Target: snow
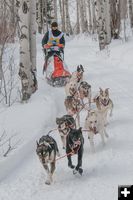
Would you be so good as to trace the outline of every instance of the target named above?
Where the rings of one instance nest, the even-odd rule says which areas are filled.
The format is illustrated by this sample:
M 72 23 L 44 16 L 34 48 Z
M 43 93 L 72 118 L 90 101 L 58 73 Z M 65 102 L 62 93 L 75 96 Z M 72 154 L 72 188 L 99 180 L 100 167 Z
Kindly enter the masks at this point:
M 118 185 L 128 185 L 133 184 L 133 144 L 132 146 L 133 136 L 132 132 L 133 126 L 133 103 L 132 105 L 133 93 L 132 89 L 133 81 L 132 75 L 133 73 L 133 38 L 130 38 L 125 44 L 120 40 L 113 41 L 111 45 L 106 50 L 99 52 L 97 42 L 91 38 L 84 36 L 78 36 L 67 42 L 65 52 L 65 59 L 70 70 L 74 71 L 79 63 L 85 67 L 85 79 L 92 87 L 92 92 L 93 96 L 99 91 L 99 87 L 104 88 L 109 88 L 111 98 L 114 103 L 114 112 L 107 129 L 109 137 L 104 148 L 101 143 L 101 139 L 99 135 L 94 138 L 96 153 L 92 155 L 86 133 L 84 133 L 85 143 L 83 161 L 83 176 L 77 175 L 73 175 L 71 170 L 67 166 L 67 159 L 65 158 L 58 160 L 54 177 L 54 182 L 49 186 L 45 184 L 46 175 L 44 170 L 35 153 L 36 146 L 36 142 L 42 134 L 47 134 L 49 130 L 56 128 L 55 120 L 57 116 L 61 116 L 66 113 L 64 106 L 64 99 L 65 95 L 64 88 L 53 88 L 47 84 L 42 73 L 43 56 L 40 42 L 42 36 L 38 36 L 38 57 L 37 55 L 39 89 L 31 98 L 28 104 L 23 104 L 17 103 L 9 108 L 0 108 L 0 136 L 4 129 L 8 136 L 15 134 L 14 140 L 21 140 L 16 149 L 9 154 L 6 158 L 0 157 L 0 200 L 35 200 L 46 199 L 51 200 L 55 199 L 62 200 L 80 200 L 88 198 L 92 200 L 107 200 L 117 199 Z M 62 156 L 65 154 L 61 144 L 60 138 L 57 131 L 50 133 L 56 139 Z M 81 125 L 83 126 L 85 117 L 87 113 L 84 110 L 81 114 Z M 72 158 L 76 163 L 76 155 Z

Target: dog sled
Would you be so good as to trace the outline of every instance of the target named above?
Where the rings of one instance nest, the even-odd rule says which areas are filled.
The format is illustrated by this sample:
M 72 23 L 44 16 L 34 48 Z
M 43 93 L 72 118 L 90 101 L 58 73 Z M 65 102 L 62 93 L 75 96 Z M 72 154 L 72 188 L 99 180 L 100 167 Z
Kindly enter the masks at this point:
M 43 73 L 45 70 L 46 74 L 46 79 L 48 84 L 54 87 L 58 87 L 65 86 L 69 79 L 71 75 L 65 63 L 63 58 L 64 56 L 63 52 L 62 52 L 60 47 L 56 46 L 51 46 L 47 45 L 46 50 L 46 57 L 43 69 Z

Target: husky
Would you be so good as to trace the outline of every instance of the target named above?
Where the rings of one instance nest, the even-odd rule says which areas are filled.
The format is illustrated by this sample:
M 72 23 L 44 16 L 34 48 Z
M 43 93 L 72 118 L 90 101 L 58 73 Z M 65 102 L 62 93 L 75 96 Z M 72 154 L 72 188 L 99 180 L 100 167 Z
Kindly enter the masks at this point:
M 64 102 L 65 108 L 66 106 L 67 114 L 72 116 L 76 115 L 78 126 L 80 126 L 80 117 L 79 113 L 82 107 L 81 102 L 80 104 L 80 99 L 76 98 L 72 96 L 67 96 Z
M 102 143 L 104 146 L 105 142 L 105 135 L 108 139 L 108 133 L 107 135 L 106 129 L 104 125 L 104 121 L 102 116 L 101 115 L 98 110 L 90 110 L 88 113 L 88 114 L 85 121 L 85 127 L 87 130 L 88 134 L 88 138 L 90 141 L 91 151 L 94 152 L 95 152 L 94 143 L 93 137 L 98 133 L 101 135 Z
M 76 174 L 78 172 L 81 176 L 83 172 L 82 165 L 83 149 L 84 143 L 84 139 L 82 133 L 82 128 L 78 128 L 80 129 L 71 129 L 69 133 L 66 138 L 66 151 L 68 162 L 68 168 L 69 166 L 72 170 L 73 168 L 73 174 Z M 78 158 L 78 162 L 76 166 L 76 167 L 72 164 L 72 160 L 71 157 L 73 154 L 77 154 Z
M 66 84 L 65 89 L 66 96 L 72 96 L 77 92 L 79 84 L 83 79 L 83 77 L 84 69 L 82 65 L 78 65 L 77 68 L 78 69 L 74 72 L 72 74 L 71 78 L 70 78 L 68 83 Z
M 47 174 L 47 178 L 45 182 L 45 184 L 46 184 L 50 185 L 52 182 L 52 177 L 55 170 L 56 158 L 57 154 L 59 157 L 59 152 L 58 147 L 56 142 L 51 136 L 47 135 L 46 136 L 42 136 L 39 141 L 39 143 L 37 140 L 37 145 L 36 152 L 45 170 Z
M 56 118 L 56 123 L 58 127 L 58 129 L 61 139 L 63 145 L 63 149 L 66 149 L 66 136 L 69 134 L 70 130 L 70 129 L 75 128 L 76 128 L 76 124 L 74 118 L 70 115 L 65 115 L 60 118 Z
M 74 81 L 70 81 L 70 82 L 66 84 L 65 89 L 66 96 L 73 96 L 77 93 L 78 87 L 77 86 L 77 82 L 75 79 Z
M 113 103 L 109 96 L 109 88 L 107 88 L 104 90 L 100 88 L 99 95 L 97 95 L 94 99 L 95 104 L 96 102 L 96 106 L 99 111 L 103 116 L 104 120 L 104 124 L 106 127 L 107 123 L 107 118 L 108 112 L 111 117 L 112 115 L 113 107 L 114 107 Z
M 80 84 L 78 89 L 79 97 L 80 98 L 82 103 L 84 104 L 83 99 L 86 98 L 88 99 L 89 107 L 90 109 L 91 103 L 91 85 L 89 85 L 86 81 L 82 81 Z
M 81 64 L 77 66 L 77 70 L 74 72 L 72 74 L 70 81 L 75 80 L 76 78 L 77 83 L 81 83 L 79 82 L 83 81 L 83 77 L 84 69 L 82 65 Z

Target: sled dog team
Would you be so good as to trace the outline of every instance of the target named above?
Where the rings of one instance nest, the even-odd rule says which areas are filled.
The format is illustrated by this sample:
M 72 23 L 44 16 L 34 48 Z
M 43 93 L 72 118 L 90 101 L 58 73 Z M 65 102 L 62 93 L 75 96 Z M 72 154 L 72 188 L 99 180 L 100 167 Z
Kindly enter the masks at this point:
M 108 123 L 108 115 L 112 116 L 113 103 L 109 95 L 109 89 L 107 88 L 104 90 L 100 87 L 99 94 L 92 99 L 91 90 L 91 86 L 87 82 L 83 80 L 84 69 L 82 65 L 79 65 L 76 70 L 72 75 L 68 83 L 66 84 L 65 89 L 66 97 L 64 101 L 64 104 L 66 108 L 67 114 L 61 117 L 56 119 L 57 128 L 61 138 L 63 149 L 65 149 L 68 162 L 68 166 L 73 170 L 73 174 L 79 173 L 81 176 L 83 172 L 82 165 L 82 161 L 84 145 L 83 131 L 88 132 L 88 138 L 90 142 L 91 151 L 95 153 L 94 140 L 95 134 L 99 133 L 101 137 L 102 143 L 104 146 L 105 142 L 105 137 L 108 138 L 108 135 L 106 131 L 106 127 Z M 47 135 L 41 137 L 37 144 L 36 152 L 47 174 L 46 184 L 52 184 L 52 177 L 55 170 L 56 160 L 56 156 L 60 156 L 57 144 L 55 140 L 51 136 Z M 80 112 L 84 109 L 88 112 L 85 120 L 85 124 L 84 126 L 85 130 L 80 127 Z M 77 164 L 75 167 L 72 162 L 72 155 L 77 154 L 78 159 L 77 160 Z M 91 109 L 91 103 L 96 104 L 95 109 Z M 83 103 L 85 99 L 87 99 L 87 103 Z

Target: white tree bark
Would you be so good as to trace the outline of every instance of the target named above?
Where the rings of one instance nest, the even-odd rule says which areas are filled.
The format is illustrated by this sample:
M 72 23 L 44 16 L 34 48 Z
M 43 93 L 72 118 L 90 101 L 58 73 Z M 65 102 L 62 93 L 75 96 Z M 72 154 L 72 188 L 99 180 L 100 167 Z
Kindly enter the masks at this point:
M 106 38 L 106 44 L 109 44 L 111 41 L 111 25 L 110 10 L 110 0 L 105 0 L 105 4 L 104 9 L 105 7 L 104 11 L 105 17 L 105 24 Z
M 70 20 L 69 11 L 68 0 L 65 0 L 65 9 L 66 13 L 65 11 L 66 15 L 66 33 L 68 34 L 72 34 L 72 29 Z
M 76 29 L 76 34 L 79 34 L 80 32 L 80 27 L 79 14 L 79 0 L 76 0 L 76 4 L 77 10 L 76 14 L 77 16 Z
M 122 19 L 126 19 L 127 15 L 127 0 L 120 0 L 120 18 Z
M 95 33 L 97 29 L 96 18 L 96 14 L 95 10 L 97 10 L 95 8 L 96 4 L 95 6 L 96 2 L 96 0 L 92 0 L 92 33 L 94 34 Z
M 30 0 L 30 19 L 29 26 L 30 30 L 29 28 L 30 42 L 29 40 L 30 44 L 30 57 L 33 77 L 34 85 L 35 88 L 33 89 L 35 90 L 37 89 L 37 85 L 36 74 L 37 70 L 36 65 L 36 53 L 37 55 L 36 48 L 36 32 L 37 28 L 36 19 L 36 0 L 32 0 L 32 1 Z
M 57 23 L 58 21 L 57 8 L 57 0 L 54 0 L 54 19 Z
M 79 0 L 80 4 L 79 2 L 80 10 L 80 21 L 82 33 L 86 32 L 87 29 L 86 24 L 85 18 L 84 14 L 85 16 L 84 11 L 84 4 L 83 0 Z
M 36 0 L 32 0 L 32 1 L 30 0 L 30 20 L 29 24 L 30 28 L 30 34 L 29 32 L 30 38 L 30 55 L 32 66 L 32 70 L 35 71 L 36 71 Z
M 120 28 L 120 0 L 112 0 L 110 1 L 111 7 L 111 30 L 112 36 L 114 39 L 118 39 L 119 38 Z
M 40 33 L 42 33 L 43 27 L 42 14 L 42 0 L 37 0 L 37 17 L 38 31 Z
M 84 31 L 87 32 L 88 32 L 88 26 L 87 13 L 87 4 L 86 0 L 82 0 L 83 2 L 83 8 L 84 18 L 84 22 L 85 24 L 84 25 L 86 30 Z
M 104 49 L 106 44 L 106 37 L 105 22 L 105 16 L 104 12 L 105 8 L 104 6 L 105 6 L 104 2 L 101 0 L 97 0 L 96 5 L 96 16 L 97 24 L 97 28 L 99 43 L 100 50 Z
M 133 0 L 128 0 L 129 8 L 129 15 L 131 28 L 133 28 Z
M 91 8 L 92 4 L 91 6 L 91 0 L 87 0 L 88 14 L 88 16 L 89 20 L 88 18 L 89 24 L 89 28 L 88 28 L 90 33 L 92 33 L 92 17 Z
M 65 23 L 66 25 L 65 18 L 65 2 L 64 1 L 66 0 L 59 0 L 59 4 L 61 17 L 62 31 L 65 32 L 66 32 L 66 30 Z
M 29 99 L 31 95 L 35 90 L 34 80 L 32 72 L 32 66 L 30 52 L 30 41 L 29 37 L 30 17 L 30 0 L 22 0 L 20 1 L 19 2 L 19 14 L 20 22 L 19 20 L 20 32 L 20 64 L 19 75 L 21 79 L 22 87 L 22 100 L 27 100 Z M 35 62 L 35 59 L 34 60 Z
M 121 31 L 123 40 L 126 41 L 127 40 L 126 31 L 126 25 L 127 11 L 127 7 L 128 9 L 127 4 L 127 0 L 121 0 L 120 3 L 120 16 L 121 22 L 120 20 L 121 24 Z
M 48 18 L 48 12 L 47 8 L 48 0 L 44 0 L 46 1 L 42 0 L 42 20 L 44 16 L 43 15 L 43 8 L 45 8 L 45 14 L 46 26 L 47 32 L 48 30 L 48 20 L 51 20 L 49 19 Z M 44 21 L 43 19 L 43 23 L 44 25 Z

